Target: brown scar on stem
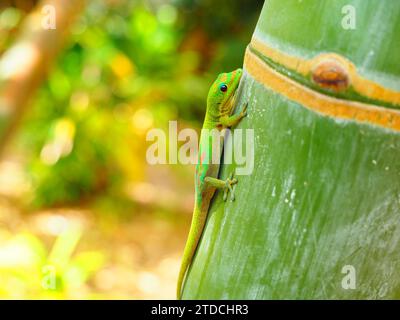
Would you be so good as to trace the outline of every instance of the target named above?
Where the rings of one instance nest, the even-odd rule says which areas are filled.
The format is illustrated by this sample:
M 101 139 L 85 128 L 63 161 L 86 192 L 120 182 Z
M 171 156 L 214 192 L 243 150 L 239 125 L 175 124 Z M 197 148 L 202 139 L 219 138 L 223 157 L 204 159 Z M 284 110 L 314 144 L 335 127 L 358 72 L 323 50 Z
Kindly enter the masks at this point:
M 314 83 L 320 86 L 320 87 L 330 89 L 334 91 L 342 91 L 346 90 L 349 86 L 350 82 L 350 78 L 347 71 L 345 69 L 339 62 L 334 59 L 328 59 L 320 61 L 312 70 L 311 73 L 311 77 Z
M 348 76 L 348 86 L 351 86 L 354 91 L 368 98 L 393 104 L 393 105 L 400 106 L 400 92 L 384 86 L 369 79 L 365 78 L 358 73 L 355 65 L 345 57 L 335 53 L 323 53 L 310 59 L 306 59 L 299 57 L 290 55 L 275 48 L 263 42 L 255 37 L 253 37 L 251 41 L 250 47 L 256 51 L 287 68 L 295 71 L 306 77 L 311 76 L 312 69 L 320 62 L 328 59 L 332 59 L 339 63 L 344 69 Z
M 387 108 L 377 105 L 341 99 L 325 95 L 299 83 L 275 70 L 267 64 L 248 47 L 244 59 L 244 68 L 252 78 L 266 87 L 305 107 L 321 114 L 336 118 L 368 123 L 400 132 L 400 110 Z

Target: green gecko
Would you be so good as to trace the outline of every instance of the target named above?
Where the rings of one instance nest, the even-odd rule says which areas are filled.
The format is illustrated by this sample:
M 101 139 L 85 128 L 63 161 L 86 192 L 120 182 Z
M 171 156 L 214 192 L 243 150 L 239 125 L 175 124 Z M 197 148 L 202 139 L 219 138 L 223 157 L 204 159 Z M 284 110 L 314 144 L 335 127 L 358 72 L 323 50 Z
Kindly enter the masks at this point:
M 220 148 L 213 148 L 212 137 L 210 130 L 215 129 L 220 130 L 236 125 L 246 115 L 247 103 L 240 113 L 232 115 L 234 104 L 234 96 L 242 75 L 242 69 L 238 69 L 232 72 L 220 74 L 210 88 L 207 99 L 207 106 L 206 113 L 199 145 L 199 160 L 196 167 L 195 180 L 195 203 L 191 226 L 184 252 L 177 284 L 177 299 L 181 298 L 183 282 L 192 261 L 205 225 L 211 200 L 217 188 L 224 190 L 224 201 L 226 200 L 229 192 L 231 192 L 231 200 L 234 200 L 233 186 L 237 183 L 237 179 L 233 178 L 233 174 L 225 181 L 218 179 L 219 170 L 222 153 L 223 139 L 219 140 Z

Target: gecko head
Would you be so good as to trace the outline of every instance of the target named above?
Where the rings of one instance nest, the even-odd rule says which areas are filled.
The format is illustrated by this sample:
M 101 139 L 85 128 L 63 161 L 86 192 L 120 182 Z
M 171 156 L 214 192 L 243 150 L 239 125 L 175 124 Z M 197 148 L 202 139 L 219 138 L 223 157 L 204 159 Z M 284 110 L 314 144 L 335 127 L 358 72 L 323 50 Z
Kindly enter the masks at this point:
M 215 117 L 218 118 L 221 116 L 229 115 L 232 113 L 234 96 L 240 82 L 242 75 L 242 70 L 240 68 L 228 73 L 223 73 L 219 74 L 217 78 L 211 87 L 208 94 L 207 103 L 208 108 L 212 108 L 208 112 Z

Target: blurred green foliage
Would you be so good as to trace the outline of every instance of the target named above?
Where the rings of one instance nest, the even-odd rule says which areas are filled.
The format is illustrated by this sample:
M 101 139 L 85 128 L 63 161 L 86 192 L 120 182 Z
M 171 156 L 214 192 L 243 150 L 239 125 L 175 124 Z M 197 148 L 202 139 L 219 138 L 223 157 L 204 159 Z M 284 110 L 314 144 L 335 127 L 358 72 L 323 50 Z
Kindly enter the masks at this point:
M 30 204 L 36 207 L 43 207 L 64 204 L 78 203 L 98 193 L 118 194 L 125 180 L 140 181 L 144 179 L 146 131 L 152 127 L 166 128 L 168 120 L 179 120 L 199 128 L 204 115 L 205 99 L 208 87 L 217 73 L 241 67 L 245 47 L 249 41 L 263 1 L 211 1 L 179 0 L 171 2 L 163 1 L 90 1 L 83 15 L 75 25 L 66 48 L 59 57 L 46 82 L 40 90 L 29 113 L 25 118 L 18 135 L 17 144 L 24 153 L 33 188 Z M 5 10 L 0 16 L 0 20 L 11 28 L 18 23 L 21 13 L 16 9 Z
M 0 296 L 3 297 L 19 299 L 24 298 L 35 299 L 40 298 L 55 299 L 74 295 L 74 290 L 83 286 L 90 276 L 101 268 L 104 263 L 104 254 L 99 251 L 86 251 L 73 255 L 82 233 L 81 229 L 74 227 L 70 227 L 65 230 L 55 238 L 54 245 L 48 253 L 45 244 L 35 235 L 27 232 L 18 234 L 1 246 L 0 255 L 0 268 L 1 272 L 0 281 Z M 75 291 L 75 295 L 80 294 Z

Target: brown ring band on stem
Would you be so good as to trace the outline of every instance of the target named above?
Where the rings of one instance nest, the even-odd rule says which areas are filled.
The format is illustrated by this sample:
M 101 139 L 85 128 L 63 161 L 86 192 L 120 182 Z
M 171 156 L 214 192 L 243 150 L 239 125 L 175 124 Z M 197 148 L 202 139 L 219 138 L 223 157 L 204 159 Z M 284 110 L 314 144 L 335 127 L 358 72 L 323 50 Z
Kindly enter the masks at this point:
M 400 131 L 400 110 L 391 109 L 375 105 L 335 98 L 318 92 L 307 87 L 283 75 L 272 68 L 254 53 L 248 47 L 244 59 L 244 67 L 247 73 L 264 86 L 307 108 L 319 113 L 325 115 L 340 119 L 357 121 L 361 122 L 368 123 L 396 131 Z
M 309 77 L 313 78 L 313 70 L 322 63 L 328 61 L 335 61 L 336 65 L 339 65 L 347 75 L 348 79 L 347 86 L 351 85 L 355 92 L 367 98 L 392 104 L 400 107 L 400 92 L 383 86 L 369 79 L 367 79 L 358 74 L 357 70 L 354 64 L 344 57 L 335 53 L 323 53 L 311 59 L 306 59 L 290 55 L 270 46 L 253 36 L 250 44 L 251 48 L 275 62 L 290 70 L 297 72 L 305 77 Z M 334 91 L 341 91 L 347 88 L 340 86 L 339 90 Z

